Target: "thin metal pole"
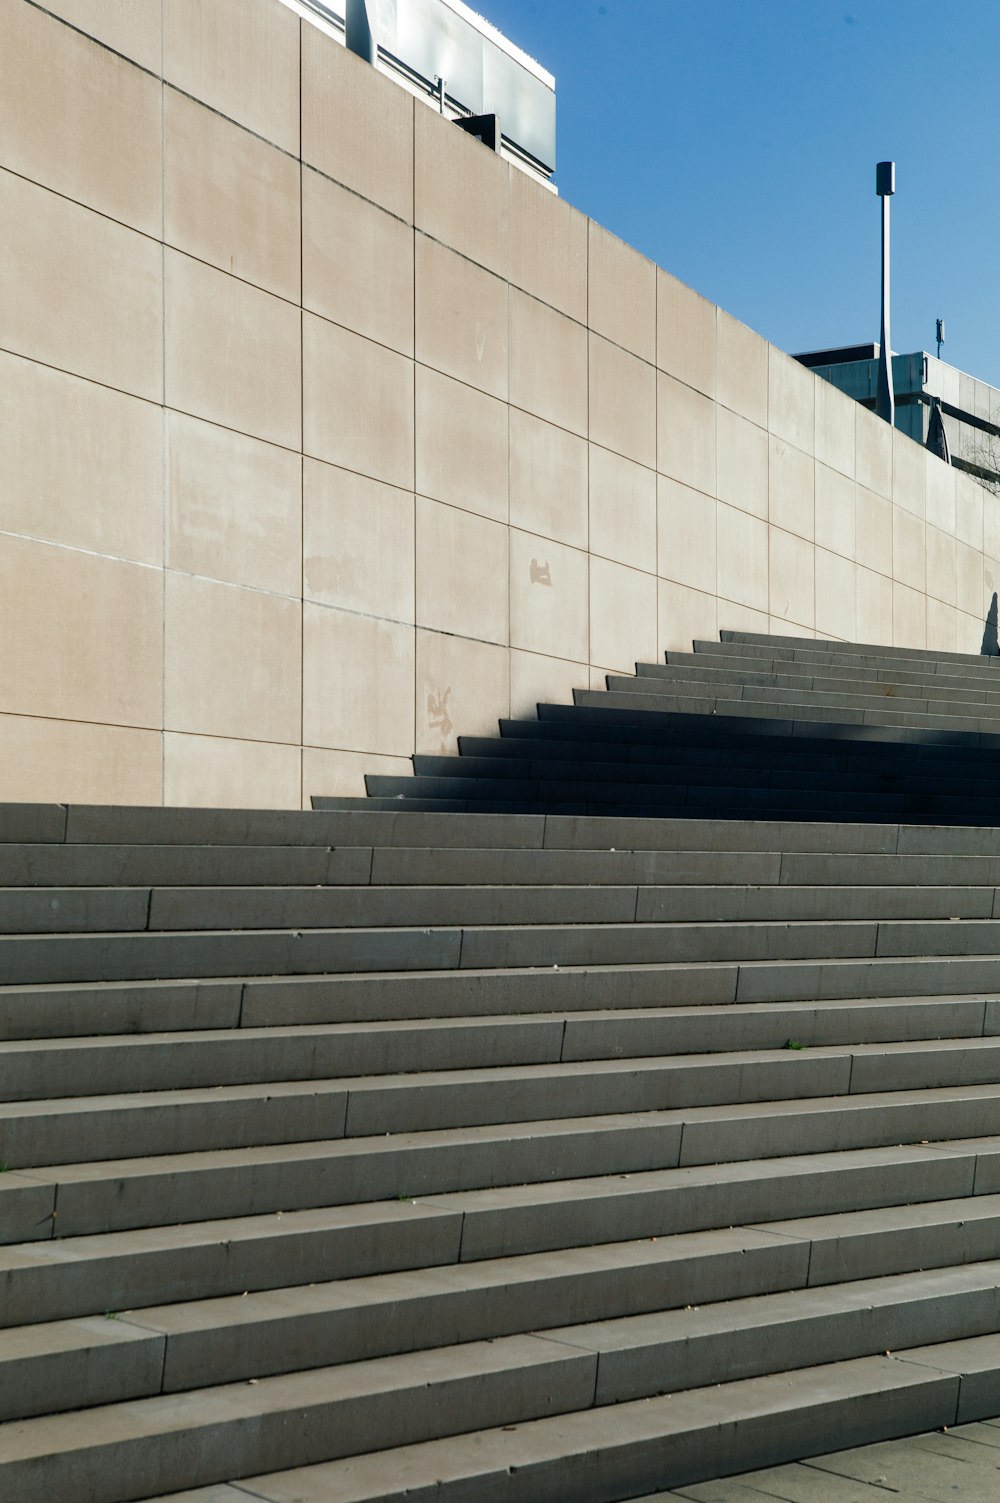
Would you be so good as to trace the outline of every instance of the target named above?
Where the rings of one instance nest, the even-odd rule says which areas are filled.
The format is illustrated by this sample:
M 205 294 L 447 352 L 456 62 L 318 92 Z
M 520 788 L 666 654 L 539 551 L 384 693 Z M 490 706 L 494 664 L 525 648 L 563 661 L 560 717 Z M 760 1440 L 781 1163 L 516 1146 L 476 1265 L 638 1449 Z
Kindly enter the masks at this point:
M 890 331 L 890 208 L 889 199 L 894 190 L 894 163 L 879 163 L 877 169 L 877 192 L 881 199 L 882 224 L 881 315 L 880 350 L 877 377 L 875 412 L 893 426 L 895 406 L 892 373 Z

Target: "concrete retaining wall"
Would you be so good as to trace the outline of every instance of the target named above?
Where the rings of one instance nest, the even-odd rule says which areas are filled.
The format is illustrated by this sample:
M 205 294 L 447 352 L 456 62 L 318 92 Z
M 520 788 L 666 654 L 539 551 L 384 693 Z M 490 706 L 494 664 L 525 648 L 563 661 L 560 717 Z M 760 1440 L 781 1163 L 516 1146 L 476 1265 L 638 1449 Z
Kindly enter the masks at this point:
M 0 211 L 7 264 L 0 285 L 0 799 L 297 806 L 314 793 L 361 792 L 361 772 L 402 770 L 411 750 L 453 750 L 457 733 L 493 730 L 496 720 L 727 627 L 977 651 L 1000 564 L 997 502 L 352 56 L 278 0 L 10 0 L 0 11 Z

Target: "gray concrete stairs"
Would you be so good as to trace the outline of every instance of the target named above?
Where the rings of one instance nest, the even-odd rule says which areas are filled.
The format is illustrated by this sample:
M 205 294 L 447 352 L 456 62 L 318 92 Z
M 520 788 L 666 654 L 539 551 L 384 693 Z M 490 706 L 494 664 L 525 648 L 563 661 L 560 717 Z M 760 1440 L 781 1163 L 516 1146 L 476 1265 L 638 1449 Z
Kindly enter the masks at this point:
M 461 737 L 458 757 L 415 756 L 413 777 L 369 776 L 368 791 L 381 808 L 419 800 L 418 808 L 475 811 L 530 811 L 678 817 L 887 820 L 958 824 L 1000 824 L 1000 784 L 995 773 L 1000 733 L 1000 659 L 965 655 L 724 632 L 722 642 L 696 642 L 693 654 L 670 653 L 665 664 L 638 664 L 635 677 L 609 675 L 605 691 L 580 690 L 573 705 L 539 705 L 537 720 L 504 720 L 498 737 Z
M 487 814 L 361 800 L 313 812 L 5 806 L 0 811 L 0 1494 L 18 1503 L 239 1502 L 617 1503 L 801 1458 L 1000 1414 L 1000 834 L 973 793 L 963 821 L 780 817 L 594 815 L 533 806 Z M 629 689 L 624 707 L 584 702 L 582 746 L 658 746 L 676 711 L 636 709 Z M 928 753 L 938 731 L 844 721 L 843 742 Z M 768 640 L 694 656 L 793 662 L 808 648 Z M 987 732 L 947 731 L 949 759 L 988 754 Z M 996 669 L 967 658 L 946 663 L 974 677 L 985 695 Z M 893 798 L 920 800 L 895 763 Z M 793 724 L 810 726 L 808 690 Z

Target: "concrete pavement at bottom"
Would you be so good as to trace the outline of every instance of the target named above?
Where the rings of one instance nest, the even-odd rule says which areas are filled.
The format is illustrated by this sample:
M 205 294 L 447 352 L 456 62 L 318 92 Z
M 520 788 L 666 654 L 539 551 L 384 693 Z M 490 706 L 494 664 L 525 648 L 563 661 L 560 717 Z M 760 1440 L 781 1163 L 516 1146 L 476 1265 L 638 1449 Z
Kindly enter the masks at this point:
M 949 1503 L 997 1503 L 1000 1498 L 1000 1419 L 842 1451 L 804 1461 L 683 1487 L 638 1501 L 642 1503 L 730 1503 L 867 1503 Z

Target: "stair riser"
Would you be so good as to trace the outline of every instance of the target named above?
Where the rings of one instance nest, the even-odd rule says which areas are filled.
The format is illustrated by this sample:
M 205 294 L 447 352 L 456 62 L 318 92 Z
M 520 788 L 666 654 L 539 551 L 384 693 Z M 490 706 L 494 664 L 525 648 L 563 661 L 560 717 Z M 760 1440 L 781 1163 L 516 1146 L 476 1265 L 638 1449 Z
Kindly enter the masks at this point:
M 452 1083 L 445 1078 L 393 1077 L 391 1086 L 363 1077 L 355 1083 L 311 1080 L 297 1086 L 225 1088 L 226 1092 L 196 1093 L 193 1102 L 147 1104 L 144 1098 L 94 1098 L 94 1106 L 63 1111 L 58 1101 L 19 1117 L 16 1102 L 0 1110 L 0 1158 L 14 1169 L 112 1159 L 329 1139 L 575 1117 L 596 1113 L 658 1111 L 741 1100 L 773 1100 L 847 1093 L 853 1064 L 849 1052 L 828 1056 L 789 1051 L 785 1058 L 749 1062 L 703 1063 L 698 1069 L 657 1062 L 601 1069 L 584 1065 L 544 1068 L 535 1074 L 510 1072 Z
M 133 1422 L 126 1412 L 108 1409 L 80 1435 L 78 1448 L 45 1454 L 47 1420 L 25 1429 L 18 1455 L 0 1459 L 0 1493 L 24 1503 L 50 1503 L 53 1498 L 87 1497 L 88 1503 L 112 1503 L 146 1497 L 155 1491 L 230 1479 L 261 1471 L 387 1448 L 429 1438 L 590 1407 L 593 1398 L 596 1358 L 524 1336 L 491 1348 L 471 1347 L 457 1360 L 439 1363 L 440 1373 L 425 1356 L 412 1358 L 409 1381 L 380 1386 L 375 1364 L 356 1365 L 345 1374 L 335 1369 L 231 1387 L 212 1399 L 198 1394 L 173 1399 L 170 1427 L 144 1434 L 140 1407 Z M 470 1363 L 478 1356 L 483 1364 L 474 1382 Z M 422 1381 L 418 1369 L 421 1363 L 430 1368 Z
M 9 1046 L 0 1057 L 0 1101 L 46 1100 L 61 1097 L 206 1087 L 224 1080 L 231 1085 L 267 1081 L 341 1077 L 408 1070 L 464 1069 L 547 1063 L 781 1048 L 792 1038 L 808 1046 L 947 1038 L 978 1038 L 988 1030 L 985 1001 L 835 1007 L 809 1003 L 795 1008 L 778 1006 L 646 1016 L 623 1011 L 592 1020 L 576 1015 L 467 1026 L 408 1029 L 286 1035 L 270 1032 L 206 1038 L 158 1035 L 146 1043 L 90 1045 L 84 1051 L 59 1045 Z M 990 1012 L 989 1033 L 1000 1033 L 996 1006 Z
M 696 1171 L 659 1171 L 568 1183 L 561 1194 L 504 1196 L 505 1213 L 490 1204 L 490 1192 L 470 1191 L 423 1202 L 394 1202 L 382 1212 L 374 1204 L 368 1225 L 357 1212 L 291 1211 L 253 1237 L 225 1234 L 226 1223 L 207 1223 L 201 1241 L 178 1247 L 165 1230 L 158 1245 L 123 1253 L 101 1236 L 62 1246 L 60 1258 L 13 1250 L 1 1258 L 3 1295 L 0 1324 L 48 1322 L 190 1298 L 192 1289 L 209 1298 L 392 1271 L 549 1252 L 635 1239 L 659 1238 L 756 1223 L 792 1244 L 809 1245 L 809 1282 L 817 1284 L 988 1259 L 996 1249 L 1000 1212 L 988 1195 L 969 1205 L 977 1172 L 976 1152 L 906 1149 L 891 1155 L 833 1155 L 831 1160 L 766 1163 L 741 1176 L 731 1173 L 709 1179 Z M 798 1216 L 831 1217 L 840 1212 L 922 1204 L 946 1202 L 939 1218 L 914 1228 L 904 1213 L 898 1226 L 853 1229 L 780 1220 Z
M 134 1310 L 107 1324 L 95 1319 L 36 1329 L 36 1343 L 64 1341 L 67 1349 L 44 1355 L 37 1350 L 5 1361 L 0 1337 L 0 1420 L 214 1385 L 509 1335 L 585 1320 L 603 1320 L 662 1310 L 666 1305 L 703 1304 L 802 1288 L 808 1267 L 808 1246 L 743 1233 L 742 1247 L 707 1249 L 701 1254 L 659 1263 L 654 1257 L 592 1270 L 555 1272 L 514 1283 L 451 1288 L 430 1276 L 400 1282 L 398 1297 L 340 1306 L 336 1286 L 317 1284 L 285 1295 L 180 1308 Z M 967 1334 L 954 1320 L 945 1330 L 948 1337 Z M 114 1368 L 111 1351 L 133 1360 Z M 82 1360 L 86 1352 L 94 1353 L 93 1365 Z
M 772 883 L 759 887 L 719 882 L 710 886 L 623 886 L 459 889 L 455 887 L 381 890 L 376 888 L 304 889 L 226 889 L 154 890 L 145 932 L 249 929 L 371 929 L 387 927 L 474 925 L 501 926 L 623 924 L 657 922 L 707 922 L 856 920 L 876 912 L 880 919 L 992 918 L 1000 908 L 999 889 L 936 887 L 914 884 L 900 888 L 802 887 Z M 0 894 L 0 932 L 15 935 L 37 932 L 22 896 L 39 897 L 39 909 L 49 907 L 44 893 L 25 893 L 8 906 Z M 50 932 L 72 935 L 107 926 L 73 922 L 86 915 L 69 914 L 58 924 L 54 914 Z M 130 931 L 131 925 L 111 926 L 116 934 Z

